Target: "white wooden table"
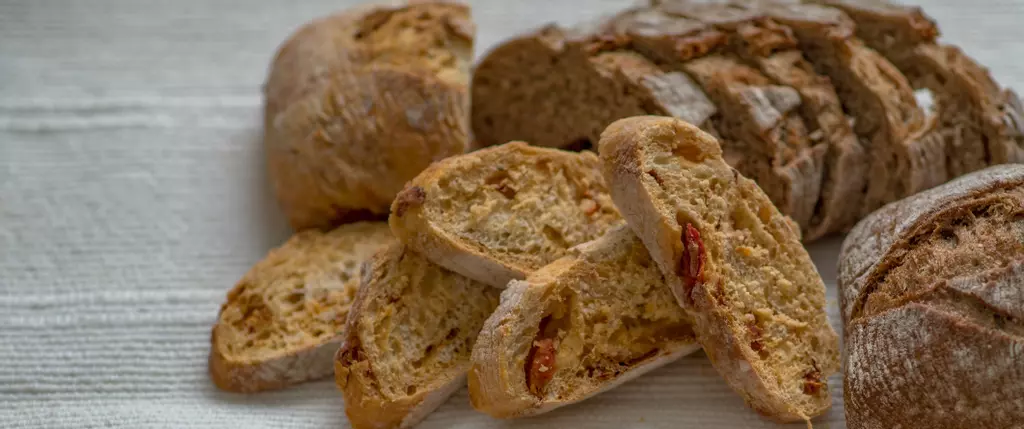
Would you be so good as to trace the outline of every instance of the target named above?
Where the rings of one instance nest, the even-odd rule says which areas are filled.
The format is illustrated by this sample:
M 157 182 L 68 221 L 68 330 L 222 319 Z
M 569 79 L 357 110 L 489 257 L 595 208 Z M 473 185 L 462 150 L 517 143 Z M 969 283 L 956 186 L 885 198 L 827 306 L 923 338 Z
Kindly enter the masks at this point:
M 352 0 L 287 1 L 283 0 L 82 1 L 0 0 L 0 428 L 169 427 L 325 428 L 346 426 L 340 397 L 330 380 L 274 393 L 246 396 L 218 393 L 205 377 L 209 329 L 225 293 L 256 259 L 285 238 L 289 230 L 271 198 L 264 171 L 260 139 L 261 84 L 274 49 L 295 27 L 314 17 L 356 3 Z M 701 353 L 666 367 L 587 402 L 532 419 L 498 422 L 471 410 L 464 390 L 452 398 L 420 427 L 663 427 L 668 428 L 773 427 L 749 410 L 722 382 Z M 1024 89 L 1024 49 L 1017 32 L 1024 15 L 1024 0 L 922 0 L 928 13 L 939 21 L 946 37 L 991 68 L 1000 83 Z M 478 55 L 503 38 L 553 19 L 568 24 L 624 7 L 631 1 L 481 0 L 472 2 L 479 28 Z M 835 314 L 835 259 L 839 241 L 835 239 L 811 247 L 813 256 L 830 287 L 830 304 Z M 843 428 L 840 381 L 833 377 L 834 409 L 818 421 L 818 427 Z

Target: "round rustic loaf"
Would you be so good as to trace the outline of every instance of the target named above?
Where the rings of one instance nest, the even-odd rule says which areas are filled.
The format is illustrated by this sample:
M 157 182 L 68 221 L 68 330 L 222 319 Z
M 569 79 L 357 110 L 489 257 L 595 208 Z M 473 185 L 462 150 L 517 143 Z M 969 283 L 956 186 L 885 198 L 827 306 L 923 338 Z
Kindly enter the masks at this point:
M 845 324 L 845 392 L 847 421 L 850 428 L 926 427 L 931 428 L 994 428 L 1015 427 L 1024 421 L 1024 287 L 1024 166 L 1015 164 L 988 168 L 879 209 L 857 225 L 844 242 L 839 264 L 842 313 Z
M 356 220 L 386 216 L 392 200 L 406 182 L 436 160 L 467 151 L 469 145 L 468 118 L 469 98 L 467 89 L 474 30 L 467 5 L 440 2 L 417 2 L 401 7 L 373 6 L 358 8 L 312 22 L 297 31 L 280 48 L 270 70 L 265 90 L 264 137 L 269 174 L 279 202 L 294 229 L 327 228 Z

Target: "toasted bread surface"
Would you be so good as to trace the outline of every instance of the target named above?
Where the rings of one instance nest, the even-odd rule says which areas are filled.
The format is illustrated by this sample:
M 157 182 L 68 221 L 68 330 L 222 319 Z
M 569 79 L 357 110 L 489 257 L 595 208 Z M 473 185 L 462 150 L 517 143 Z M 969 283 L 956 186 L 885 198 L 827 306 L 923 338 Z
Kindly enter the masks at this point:
M 463 384 L 470 365 L 470 353 L 481 326 L 497 305 L 500 291 L 442 268 L 404 246 L 396 244 L 376 254 L 364 267 L 360 287 L 346 323 L 346 337 L 335 358 L 335 379 L 344 396 L 346 414 L 354 428 L 402 428 L 412 426 L 441 404 Z
M 521 142 L 512 142 L 437 162 L 411 181 L 394 201 L 389 222 L 394 233 L 401 241 L 432 261 L 453 271 L 498 288 L 504 288 L 510 280 L 523 278 L 529 273 L 566 254 L 570 247 L 595 239 L 621 220 L 607 192 L 596 155 L 588 151 L 580 153 L 531 146 Z
M 331 357 L 341 340 L 346 317 L 358 285 L 358 269 L 363 260 L 394 241 L 386 222 L 349 224 L 326 233 L 315 230 L 298 233 L 255 265 L 229 293 L 213 329 L 209 364 L 210 377 L 223 390 L 247 392 L 275 389 L 301 382 L 325 377 L 331 374 Z
M 497 417 L 518 417 L 538 414 L 589 398 L 698 349 L 688 317 L 676 303 L 660 271 L 641 242 L 629 228 L 623 225 L 613 229 L 602 237 L 574 248 L 568 255 L 531 274 L 523 281 L 514 281 L 503 293 L 501 304 L 485 323 L 473 352 L 473 366 L 469 378 L 470 396 L 475 408 Z

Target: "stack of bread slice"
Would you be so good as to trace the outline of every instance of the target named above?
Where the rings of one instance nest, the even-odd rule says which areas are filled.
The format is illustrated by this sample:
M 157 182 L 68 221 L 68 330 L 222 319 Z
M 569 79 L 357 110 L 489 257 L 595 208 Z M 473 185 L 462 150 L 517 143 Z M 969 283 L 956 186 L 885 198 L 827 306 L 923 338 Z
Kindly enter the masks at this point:
M 580 147 L 597 141 L 602 130 L 617 118 L 646 114 L 673 116 L 696 125 L 721 139 L 725 161 L 758 183 L 781 210 L 799 223 L 806 241 L 849 229 L 856 221 L 882 205 L 990 165 L 1024 161 L 1021 106 L 1016 94 L 1002 89 L 983 68 L 954 47 L 937 42 L 938 28 L 919 8 L 892 5 L 883 0 L 652 0 L 649 5 L 630 9 L 609 18 L 568 30 L 551 25 L 502 43 L 483 58 L 474 72 L 472 125 L 476 138 L 486 145 L 519 139 L 550 147 Z M 931 92 L 931 109 L 919 104 L 915 90 Z
M 374 258 L 365 268 L 362 285 L 348 318 L 347 337 L 335 359 L 336 376 L 351 423 L 358 427 L 404 427 L 416 422 L 454 391 L 468 372 L 470 396 L 475 409 L 504 418 L 537 414 L 590 397 L 703 347 L 726 381 L 757 411 L 779 421 L 810 420 L 832 404 L 825 379 L 838 369 L 838 343 L 825 315 L 824 286 L 800 241 L 799 229 L 773 206 L 760 188 L 723 162 L 716 138 L 678 119 L 642 116 L 613 123 L 600 143 L 601 156 L 509 143 L 446 159 L 431 166 L 408 184 L 394 201 L 389 225 L 401 243 Z
M 536 414 L 586 399 L 702 347 L 728 383 L 757 411 L 779 421 L 807 420 L 822 413 L 831 403 L 825 379 L 837 369 L 837 337 L 825 318 L 824 286 L 800 241 L 795 223 L 777 210 L 757 185 L 726 164 L 716 138 L 679 119 L 635 116 L 609 126 L 600 143 L 600 158 L 590 151 L 572 152 L 513 142 L 438 161 L 411 181 L 393 202 L 388 229 L 381 223 L 351 224 L 328 232 L 304 231 L 259 263 L 229 296 L 214 332 L 211 374 L 222 388 L 241 391 L 264 390 L 324 376 L 324 354 L 341 341 L 333 360 L 336 381 L 343 394 L 350 422 L 356 427 L 410 427 L 427 415 L 468 380 L 473 407 L 502 419 Z M 356 281 L 354 260 L 367 259 Z

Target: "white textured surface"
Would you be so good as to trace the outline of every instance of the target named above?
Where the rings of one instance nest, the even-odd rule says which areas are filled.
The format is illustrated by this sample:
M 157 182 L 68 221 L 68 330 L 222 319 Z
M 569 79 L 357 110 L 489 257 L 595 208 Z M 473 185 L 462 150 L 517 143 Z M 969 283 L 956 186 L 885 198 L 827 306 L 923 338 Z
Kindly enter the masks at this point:
M 295 27 L 315 16 L 353 4 L 352 0 L 287 1 L 283 0 L 82 1 L 0 0 L 0 428 L 183 427 L 317 428 L 346 426 L 339 395 L 329 380 L 280 392 L 247 396 L 219 393 L 205 378 L 209 328 L 226 290 L 269 248 L 283 241 L 288 231 L 268 192 L 260 144 L 260 86 L 275 46 Z M 466 427 L 773 427 L 745 408 L 700 355 L 668 366 L 585 403 L 531 419 L 503 423 L 471 411 L 463 389 L 420 427 Z M 959 0 L 925 1 L 926 10 L 940 22 L 947 38 L 990 67 L 1000 82 L 1020 89 L 1024 73 L 1024 47 L 1015 31 L 1024 16 L 1024 2 L 1013 0 L 976 0 L 969 9 Z M 568 23 L 616 9 L 632 1 L 474 1 L 481 51 L 505 37 L 550 19 Z M 834 284 L 838 239 L 811 249 L 827 282 Z M 835 429 L 843 426 L 838 378 L 832 380 L 836 406 L 816 426 Z M 829 295 L 832 314 L 837 313 L 834 286 Z

